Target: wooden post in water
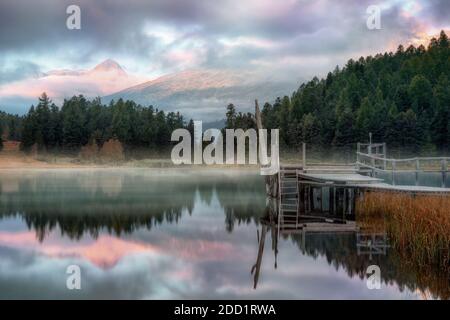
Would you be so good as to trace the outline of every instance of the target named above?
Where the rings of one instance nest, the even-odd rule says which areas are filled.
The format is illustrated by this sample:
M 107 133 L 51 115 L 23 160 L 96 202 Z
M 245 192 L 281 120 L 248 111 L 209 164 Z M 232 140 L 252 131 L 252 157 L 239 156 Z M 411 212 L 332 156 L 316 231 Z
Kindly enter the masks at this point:
M 261 236 L 258 240 L 260 240 L 259 241 L 257 260 L 255 264 L 251 269 L 251 273 L 252 275 L 254 271 L 255 272 L 254 277 L 254 289 L 256 289 L 258 283 L 260 271 L 261 264 L 264 250 L 265 239 L 267 231 L 267 226 L 263 224 L 262 223 Z

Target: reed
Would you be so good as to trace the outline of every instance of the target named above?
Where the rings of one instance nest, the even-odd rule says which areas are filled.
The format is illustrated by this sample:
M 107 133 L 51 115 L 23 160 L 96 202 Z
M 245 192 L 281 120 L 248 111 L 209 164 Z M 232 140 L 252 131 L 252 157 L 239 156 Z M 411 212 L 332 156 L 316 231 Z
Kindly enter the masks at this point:
M 442 196 L 395 194 L 379 192 L 368 192 L 358 199 L 357 204 L 358 219 L 363 225 L 386 229 L 391 243 L 408 262 L 416 264 L 420 267 L 435 266 L 442 270 L 450 271 L 450 197 Z

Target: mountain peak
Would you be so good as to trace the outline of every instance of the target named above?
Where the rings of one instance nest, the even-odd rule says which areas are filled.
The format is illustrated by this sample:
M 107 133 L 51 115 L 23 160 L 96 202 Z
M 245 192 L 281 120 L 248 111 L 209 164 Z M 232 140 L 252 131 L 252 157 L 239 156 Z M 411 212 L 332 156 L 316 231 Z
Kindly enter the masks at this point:
M 205 69 L 192 69 L 164 75 L 158 78 L 128 88 L 104 97 L 103 101 L 109 101 L 121 98 L 125 100 L 132 100 L 142 105 L 153 105 L 164 111 L 182 111 L 183 115 L 206 121 L 217 120 L 218 114 L 223 114 L 224 107 L 232 102 L 243 110 L 252 110 L 255 97 L 263 101 L 273 102 L 273 96 L 283 96 L 294 89 L 294 86 L 289 86 L 283 83 L 270 81 L 254 81 L 250 72 L 243 70 Z
M 106 60 L 95 66 L 92 70 L 92 71 L 101 72 L 109 72 L 113 71 L 117 72 L 121 74 L 126 74 L 126 73 L 123 69 L 115 60 L 111 59 L 106 59 Z

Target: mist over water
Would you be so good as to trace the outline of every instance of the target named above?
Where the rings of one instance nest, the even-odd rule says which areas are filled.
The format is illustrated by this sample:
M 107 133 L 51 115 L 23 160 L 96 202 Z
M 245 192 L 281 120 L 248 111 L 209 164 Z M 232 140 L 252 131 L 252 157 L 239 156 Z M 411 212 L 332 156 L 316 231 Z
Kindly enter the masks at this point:
M 399 298 L 414 299 L 423 297 L 421 292 L 428 292 L 428 287 L 418 287 L 414 276 L 391 249 L 385 255 L 373 256 L 357 255 L 355 234 L 311 234 L 303 238 L 299 235 L 282 235 L 277 242 L 271 229 L 267 232 L 258 282 L 256 288 L 251 270 L 256 261 L 258 253 L 258 239 L 268 214 L 264 180 L 256 170 L 178 169 L 163 170 L 151 169 L 113 169 L 11 170 L 0 174 L 0 298 L 52 298 L 61 299 L 94 298 L 131 299 L 188 298 L 211 299 L 216 298 L 247 299 L 268 298 Z M 372 264 L 380 264 L 383 282 L 381 290 L 369 290 L 366 285 L 365 269 Z M 82 275 L 81 290 L 67 290 L 66 285 L 66 267 L 72 264 L 80 265 Z

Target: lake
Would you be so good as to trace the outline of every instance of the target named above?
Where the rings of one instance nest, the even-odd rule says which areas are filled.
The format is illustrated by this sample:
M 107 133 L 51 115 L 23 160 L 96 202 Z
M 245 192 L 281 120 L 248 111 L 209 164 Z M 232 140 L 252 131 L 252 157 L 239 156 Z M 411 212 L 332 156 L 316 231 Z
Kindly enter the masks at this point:
M 389 248 L 382 254 L 369 255 L 357 252 L 356 237 L 354 233 L 301 235 L 297 234 L 277 236 L 273 229 L 265 226 L 261 221 L 267 214 L 264 180 L 256 171 L 233 170 L 137 169 L 100 169 L 11 170 L 0 172 L 0 298 L 61 299 L 280 299 L 406 299 L 439 298 L 439 292 L 449 292 L 449 280 L 435 274 L 423 279 L 406 265 L 394 250 Z M 71 265 L 78 265 L 81 271 L 81 290 L 67 290 L 67 267 Z M 366 269 L 371 265 L 379 265 L 381 270 L 381 289 L 368 289 Z M 264 250 L 260 253 L 261 265 L 255 270 L 262 234 L 265 240 Z M 440 284 L 440 290 L 435 290 L 436 283 Z

